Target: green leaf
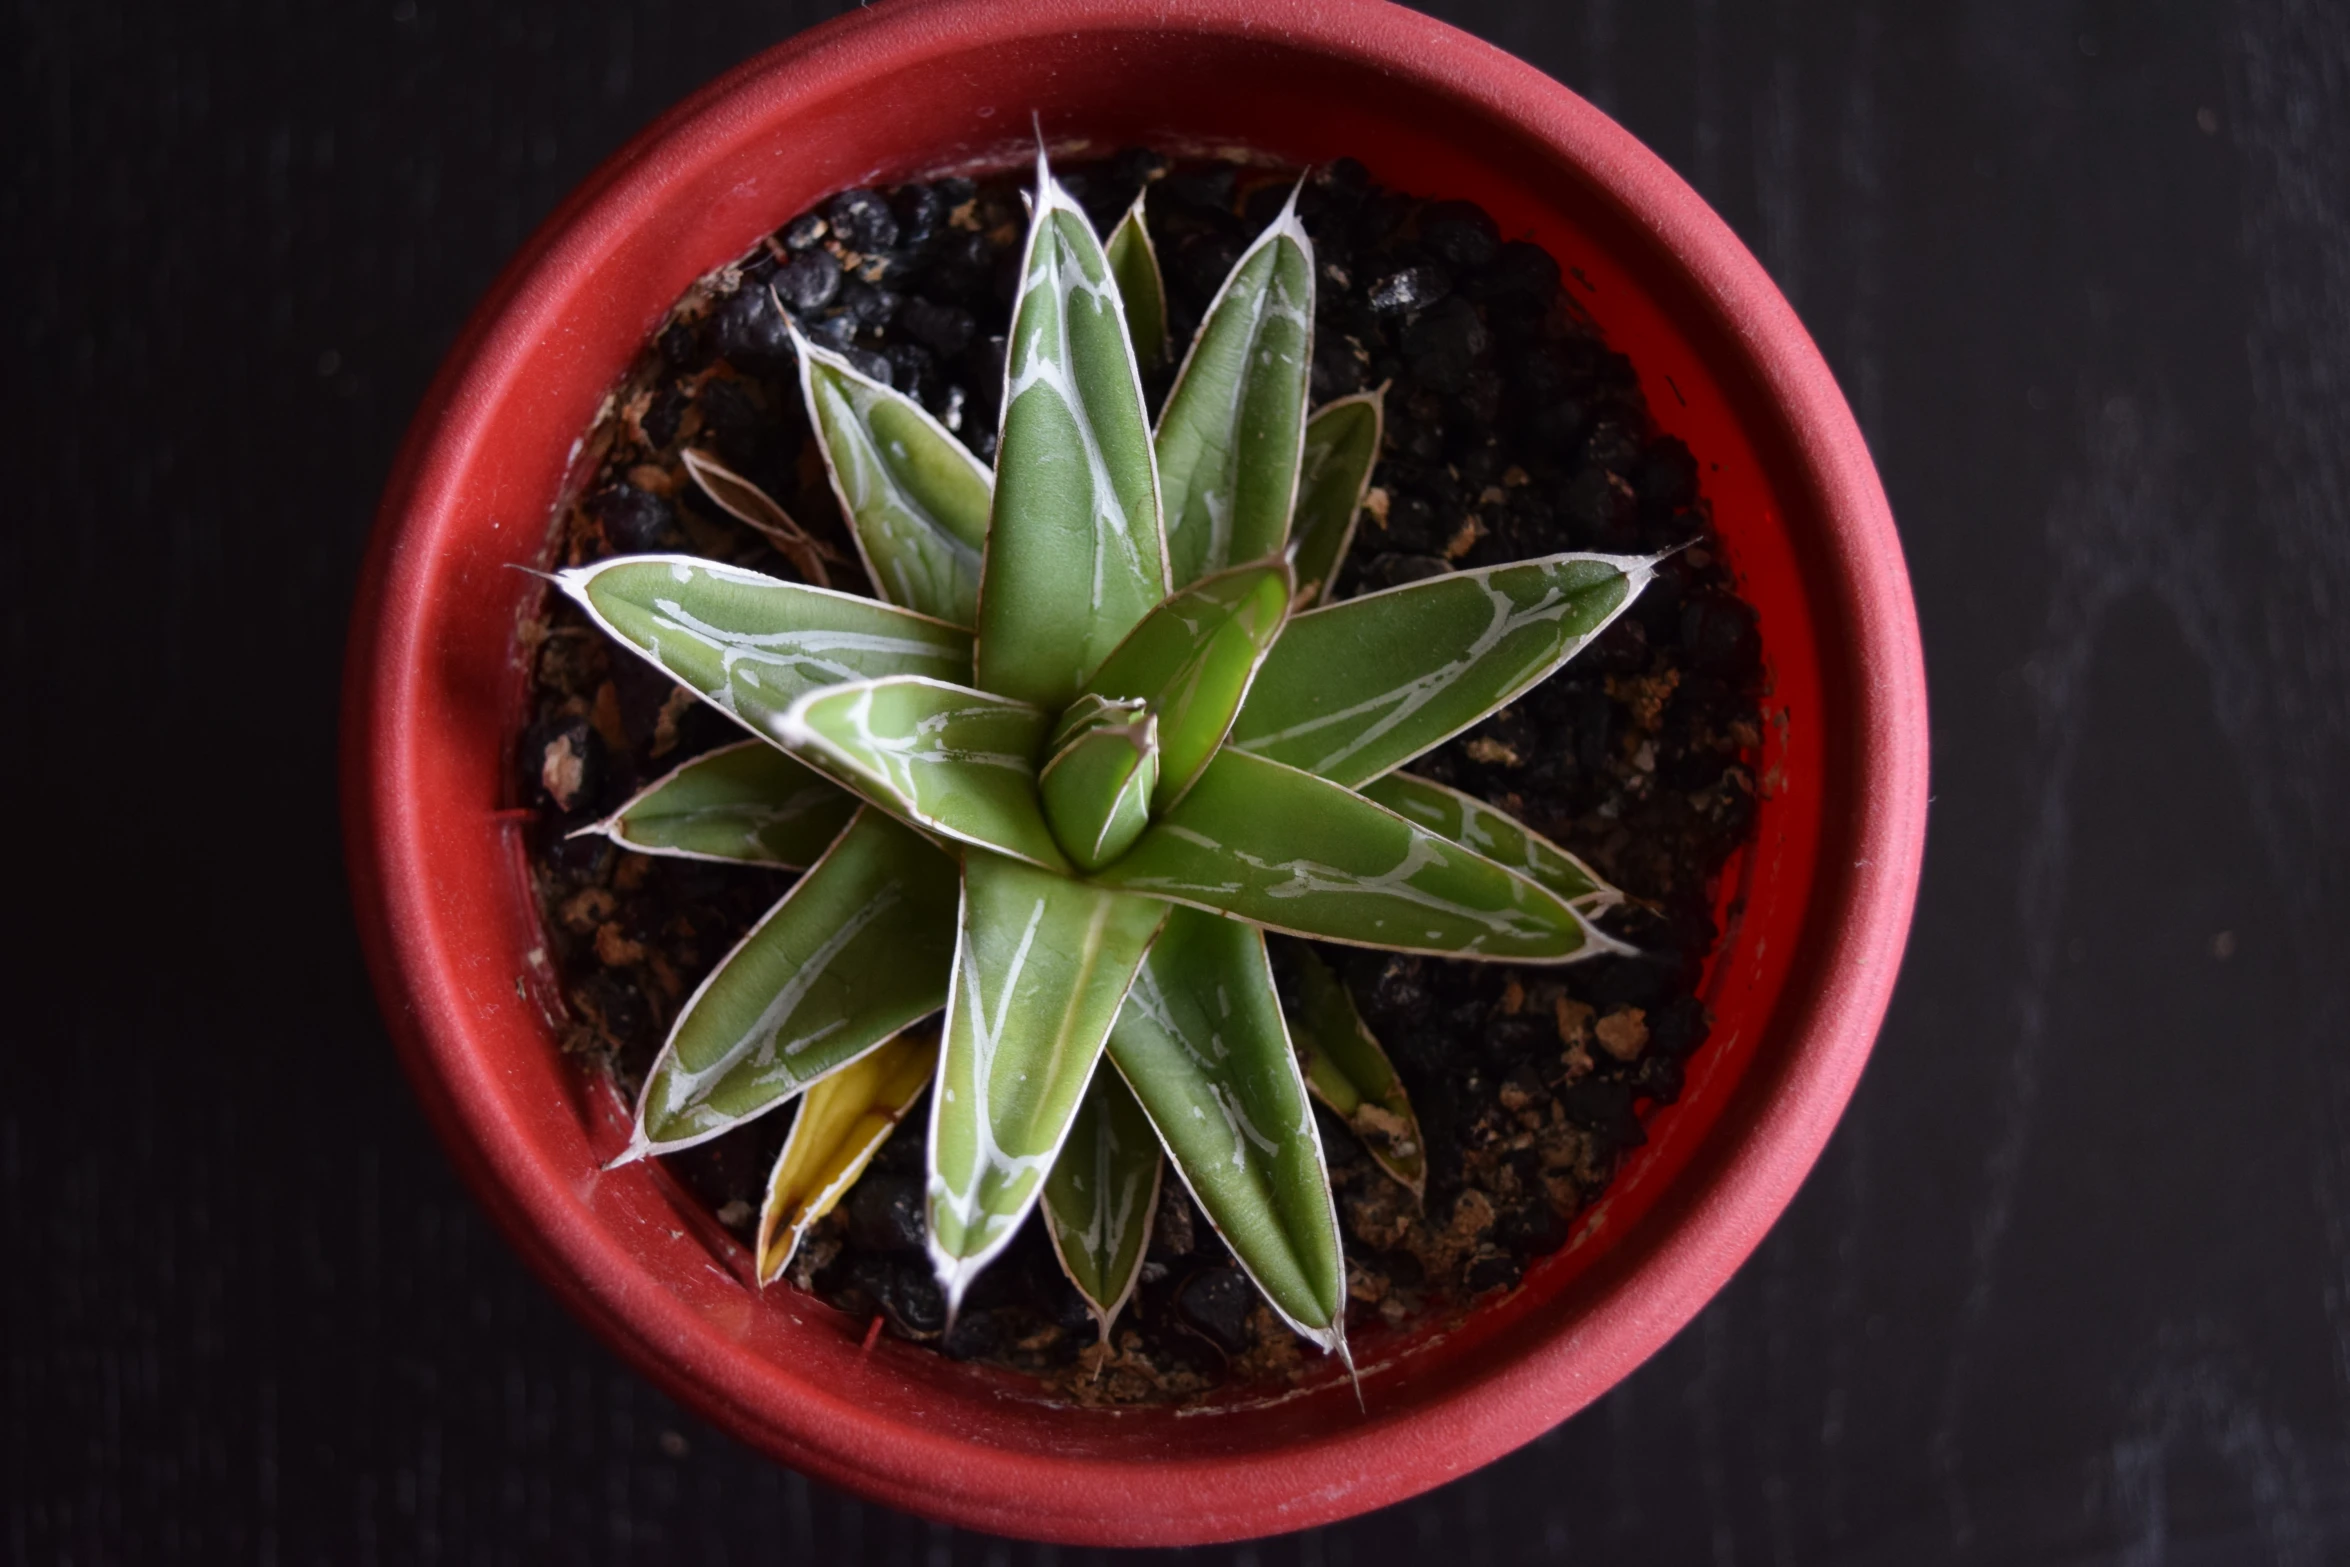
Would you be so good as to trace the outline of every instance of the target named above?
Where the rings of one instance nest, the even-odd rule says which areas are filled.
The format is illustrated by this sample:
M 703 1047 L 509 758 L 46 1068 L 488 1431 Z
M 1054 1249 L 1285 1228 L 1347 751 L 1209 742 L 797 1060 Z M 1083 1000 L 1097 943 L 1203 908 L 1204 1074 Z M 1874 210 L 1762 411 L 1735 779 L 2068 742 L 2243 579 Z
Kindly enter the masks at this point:
M 1241 257 L 1210 305 L 1161 414 L 1155 437 L 1171 575 L 1178 588 L 1234 564 L 1280 553 L 1286 542 L 1297 492 L 1311 354 L 1314 269 L 1312 246 L 1296 216 L 1294 192 L 1278 218 Z
M 1059 844 L 1079 869 L 1094 870 L 1120 856 L 1147 826 L 1151 798 L 1160 763 L 1156 720 L 1141 703 L 1104 703 L 1089 721 L 1072 728 L 1064 717 L 1062 739 L 1036 780 L 1045 816 Z M 1093 699 L 1086 698 L 1071 713 L 1082 712 Z
M 1628 606 L 1652 576 L 1656 557 L 1566 554 L 1441 576 L 1295 615 L 1261 669 L 1231 736 L 1232 746 L 1351 786 L 1366 783 L 1468 728 L 1558 669 Z
M 1145 832 L 1128 854 L 1093 878 L 1103 885 L 1225 912 L 1272 929 L 1350 944 L 1496 960 L 1552 962 L 1580 956 L 1590 940 L 1581 917 L 1553 894 L 1525 878 L 1361 798 L 1343 787 L 1270 761 L 1226 749 L 1205 770 L 1189 795 Z
M 1157 714 L 1161 763 L 1151 809 L 1162 813 L 1186 792 L 1229 731 L 1260 664 L 1281 633 L 1294 581 L 1285 562 L 1277 561 L 1238 568 L 1205 579 L 1168 599 L 1137 625 L 1089 681 L 1088 694 L 1145 701 Z
M 991 472 L 916 401 L 857 371 L 845 358 L 802 337 L 794 325 L 791 333 L 800 358 L 802 392 L 835 493 L 849 519 L 870 579 L 887 600 L 958 626 L 973 625 L 992 494 Z
M 1382 444 L 1384 387 L 1334 400 L 1315 413 L 1306 428 L 1292 532 L 1300 608 L 1326 599 L 1352 540 L 1360 512 Z
M 1050 722 L 1042 710 L 1002 697 L 918 677 L 847 683 L 811 693 L 794 706 L 777 727 L 778 739 L 797 757 L 896 816 L 950 839 L 990 848 L 1050 869 L 1067 871 L 1068 865 L 1040 809 L 1034 762 Z
M 746 740 L 691 759 L 643 790 L 604 820 L 571 835 L 598 833 L 628 849 L 653 855 L 798 868 L 813 864 L 846 825 L 858 806 L 855 798 L 764 740 Z
M 1423 1195 L 1426 1175 L 1425 1146 L 1410 1099 L 1380 1043 L 1362 1019 L 1347 989 L 1313 949 L 1298 942 L 1287 955 L 1296 980 L 1297 1008 L 1285 1014 L 1303 1060 L 1305 1078 L 1312 1093 L 1345 1121 L 1380 1167 L 1419 1198 Z
M 1334 1203 L 1317 1130 L 1275 993 L 1261 933 L 1243 924 L 1180 908 L 1167 921 L 1113 1028 L 1108 1052 L 1148 1115 L 1192 1194 L 1266 1298 L 1297 1332 L 1327 1349 L 1343 1351 L 1345 1275 Z
M 1004 414 L 978 616 L 977 682 L 982 688 L 1057 711 L 1068 704 L 1111 649 L 1167 592 L 1158 485 L 1135 357 L 1127 338 L 1119 292 L 1083 210 L 1050 177 L 1040 150 L 1036 205 L 1009 344 Z
M 843 681 L 907 674 L 960 683 L 970 680 L 970 632 L 859 596 L 787 582 L 680 554 L 621 557 L 560 572 L 555 583 L 609 633 L 764 738 L 801 695 Z
M 1362 796 L 1451 841 L 1465 846 L 1536 881 L 1579 910 L 1592 914 L 1622 902 L 1623 895 L 1592 872 L 1583 862 L 1497 808 L 1457 790 L 1398 771 L 1361 788 Z
M 1148 714 L 1148 703 L 1139 699 L 1107 697 L 1087 692 L 1061 713 L 1047 743 L 1047 751 L 1056 754 L 1075 740 L 1096 729 L 1127 727 L 1139 722 Z
M 715 968 L 688 1000 L 649 1075 L 639 1102 L 636 1136 L 621 1162 L 706 1141 L 783 1102 L 944 1004 L 953 952 L 956 881 L 954 863 L 925 840 L 876 811 L 862 809 L 829 851 Z
M 826 557 L 839 558 L 825 546 L 804 531 L 766 491 L 701 450 L 688 448 L 681 453 L 682 462 L 697 486 L 714 504 L 763 535 L 811 585 L 831 587 Z
M 1131 1295 L 1140 1272 L 1156 1208 L 1164 1164 L 1157 1135 L 1118 1072 L 1097 1069 L 1043 1189 L 1042 1203 L 1049 1235 L 1064 1270 L 1092 1310 L 1106 1345 L 1117 1315 Z
M 763 1287 L 781 1276 L 808 1230 L 839 1203 L 932 1079 L 938 1055 L 938 1030 L 930 1024 L 899 1035 L 808 1088 L 768 1183 L 754 1249 L 757 1282 Z
M 1108 266 L 1117 283 L 1130 339 L 1141 371 L 1147 375 L 1162 368 L 1169 358 L 1166 302 L 1163 280 L 1156 252 L 1144 219 L 1147 186 L 1111 233 L 1104 247 Z
M 1080 883 L 983 851 L 966 852 L 961 930 L 947 1015 L 945 1048 L 929 1133 L 929 1250 L 951 1312 L 976 1274 L 1006 1245 L 1033 1203 L 1065 1139 L 1120 1003 L 1167 910 L 1163 904 Z

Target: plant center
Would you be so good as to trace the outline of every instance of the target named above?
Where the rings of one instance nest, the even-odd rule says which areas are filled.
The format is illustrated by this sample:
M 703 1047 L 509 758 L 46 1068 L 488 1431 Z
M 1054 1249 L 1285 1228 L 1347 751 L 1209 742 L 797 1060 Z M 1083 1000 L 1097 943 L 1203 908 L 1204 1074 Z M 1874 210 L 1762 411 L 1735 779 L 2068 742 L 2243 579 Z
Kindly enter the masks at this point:
M 1094 872 L 1122 857 L 1150 822 L 1149 804 L 1160 774 L 1158 719 L 1147 702 L 1104 698 L 1088 694 L 1066 710 L 1053 731 L 1038 782 L 1045 818 L 1062 849 L 1083 872 Z

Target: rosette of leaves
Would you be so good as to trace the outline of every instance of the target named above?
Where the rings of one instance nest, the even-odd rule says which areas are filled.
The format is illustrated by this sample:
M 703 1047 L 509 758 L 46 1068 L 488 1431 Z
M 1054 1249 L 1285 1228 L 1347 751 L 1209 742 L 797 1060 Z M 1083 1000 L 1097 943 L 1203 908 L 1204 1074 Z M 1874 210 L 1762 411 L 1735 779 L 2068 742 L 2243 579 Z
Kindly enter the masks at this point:
M 753 739 L 687 763 L 598 826 L 630 848 L 805 870 L 688 1000 L 644 1085 L 627 1159 L 689 1147 L 804 1095 L 761 1218 L 757 1276 L 766 1283 L 928 1085 L 927 1246 L 950 1311 L 1040 1202 L 1058 1255 L 1107 1332 L 1135 1283 L 1167 1162 L 1283 1321 L 1342 1356 L 1346 1281 L 1335 1207 L 1309 1094 L 1351 1120 L 1389 1171 L 1417 1189 L 1421 1158 L 1407 1097 L 1336 981 L 1312 962 L 1285 1017 L 1266 933 L 1466 959 L 1548 965 L 1616 947 L 1589 917 L 1614 896 L 1576 861 L 1491 806 L 1399 770 L 1554 673 L 1635 599 L 1655 561 L 1575 552 L 1451 575 L 1325 603 L 1379 448 L 1377 396 L 1308 409 L 1315 262 L 1294 201 L 1236 263 L 1205 315 L 1155 423 L 1148 415 L 1137 360 L 1163 349 L 1164 299 L 1139 200 L 1104 245 L 1040 153 L 992 473 L 917 403 L 802 338 L 796 341 L 808 414 L 878 601 L 682 556 L 623 556 L 562 572 L 558 585 L 611 635 L 742 724 Z

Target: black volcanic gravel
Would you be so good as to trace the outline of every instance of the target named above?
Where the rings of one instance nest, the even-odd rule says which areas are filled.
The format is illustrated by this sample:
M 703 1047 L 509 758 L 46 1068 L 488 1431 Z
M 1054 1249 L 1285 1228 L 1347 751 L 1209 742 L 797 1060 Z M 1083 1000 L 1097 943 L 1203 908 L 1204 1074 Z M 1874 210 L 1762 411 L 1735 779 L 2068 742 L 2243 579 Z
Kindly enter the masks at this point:
M 1476 206 L 1385 191 L 1347 160 L 1316 172 L 1299 200 L 1320 268 L 1312 383 L 1315 403 L 1386 383 L 1387 440 L 1339 595 L 1564 549 L 1634 552 L 1683 545 L 1634 608 L 1568 669 L 1414 768 L 1499 804 L 1590 861 L 1634 900 L 1606 921 L 1642 955 L 1524 970 L 1323 946 L 1406 1080 L 1430 1150 L 1425 1207 L 1383 1176 L 1340 1122 L 1320 1117 L 1346 1233 L 1356 1338 L 1462 1310 L 1559 1245 L 1642 1132 L 1641 1106 L 1672 1101 L 1709 1025 L 1694 985 L 1714 940 L 1714 885 L 1753 823 L 1762 675 L 1755 617 L 1712 552 L 1698 464 L 1681 442 L 1655 433 L 1630 364 L 1590 330 L 1545 251 L 1504 236 Z M 556 551 L 567 564 L 634 550 L 685 549 L 789 578 L 793 567 L 685 479 L 681 451 L 699 446 L 763 486 L 847 563 L 856 560 L 808 437 L 779 300 L 809 333 L 920 400 L 984 458 L 991 456 L 1023 214 L 1017 177 L 837 194 L 689 293 L 655 335 L 588 443 L 591 478 L 562 519 Z M 665 770 L 740 733 L 553 600 L 531 628 L 533 716 L 517 751 L 536 888 L 572 1020 L 568 1046 L 633 1093 L 692 987 L 790 883 L 777 872 L 623 853 L 601 839 L 567 839 Z M 1230 1381 L 1279 1380 L 1304 1362 L 1186 1195 L 1168 1180 L 1140 1287 L 1107 1351 L 1035 1223 L 981 1279 L 943 1351 L 1029 1370 L 1079 1402 L 1181 1398 Z M 1061 172 L 1105 233 L 1145 184 L 1180 344 L 1244 246 L 1277 212 L 1294 176 L 1133 152 Z M 919 1126 L 894 1138 L 793 1264 L 796 1283 L 907 1338 L 937 1341 L 944 1315 L 921 1248 Z M 790 1115 L 779 1112 L 667 1162 L 745 1240 Z M 834 585 L 869 592 L 855 564 L 832 567 Z

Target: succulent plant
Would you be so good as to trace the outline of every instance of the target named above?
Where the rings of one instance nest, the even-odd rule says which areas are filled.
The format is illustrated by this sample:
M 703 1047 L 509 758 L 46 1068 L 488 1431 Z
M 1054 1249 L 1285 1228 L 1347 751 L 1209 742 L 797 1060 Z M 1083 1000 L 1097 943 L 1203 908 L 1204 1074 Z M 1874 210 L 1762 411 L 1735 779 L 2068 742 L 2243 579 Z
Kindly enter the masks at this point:
M 756 738 L 692 760 L 592 828 L 639 850 L 805 870 L 688 1000 L 645 1083 L 626 1160 L 683 1149 L 803 1097 L 761 1214 L 756 1276 L 766 1284 L 929 1085 L 926 1236 L 949 1315 L 1034 1206 L 1106 1338 L 1140 1271 L 1165 1156 L 1271 1307 L 1300 1335 L 1343 1356 L 1346 1280 L 1335 1206 L 1310 1096 L 1348 1121 L 1388 1172 L 1418 1192 L 1425 1161 L 1407 1095 L 1338 981 L 1301 941 L 1285 957 L 1288 1016 L 1266 933 L 1459 958 L 1545 965 L 1620 947 L 1591 921 L 1616 895 L 1572 857 L 1491 806 L 1398 770 L 1554 673 L 1633 601 L 1655 560 L 1574 552 L 1451 574 L 1333 603 L 1329 597 L 1380 446 L 1377 394 L 1308 409 L 1315 261 L 1292 197 L 1212 300 L 1154 425 L 1138 367 L 1164 355 L 1165 300 L 1139 200 L 1104 244 L 1039 154 L 992 472 L 917 403 L 793 331 L 809 419 L 877 600 L 825 588 L 819 548 L 763 492 L 703 460 L 693 474 L 721 503 L 774 539 L 810 582 L 783 581 L 691 556 L 620 556 L 560 573 L 557 584 L 611 635 L 736 720 Z

